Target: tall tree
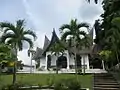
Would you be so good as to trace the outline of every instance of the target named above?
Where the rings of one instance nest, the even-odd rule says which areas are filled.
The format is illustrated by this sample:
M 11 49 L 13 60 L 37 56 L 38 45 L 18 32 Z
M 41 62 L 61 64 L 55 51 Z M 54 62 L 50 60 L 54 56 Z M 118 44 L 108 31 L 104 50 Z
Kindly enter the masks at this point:
M 14 61 L 15 60 L 15 56 L 13 52 L 12 53 L 12 49 L 10 45 L 7 45 L 3 43 L 1 44 L 0 45 L 0 73 L 1 71 L 2 66 L 4 66 L 3 62 L 9 62 L 9 63 Z
M 73 38 L 70 38 L 70 42 L 71 40 L 73 44 L 71 47 L 74 47 L 75 52 L 74 50 L 75 60 L 75 71 L 77 75 L 77 65 L 76 56 L 76 52 L 78 48 L 80 49 L 84 47 L 85 49 L 85 46 L 91 46 L 88 44 L 91 44 L 87 41 L 90 41 L 88 39 L 88 35 L 85 33 L 87 32 L 81 31 L 81 27 L 86 27 L 88 30 L 89 26 L 87 23 L 77 23 L 77 19 L 74 20 L 71 20 L 70 24 L 64 24 L 60 27 L 60 31 L 62 34 L 61 39 L 65 41 L 67 41 L 65 40 L 69 37 L 67 36 L 71 36 Z
M 65 47 L 62 43 L 58 41 L 59 42 L 55 42 L 50 48 L 50 52 L 51 50 L 53 55 L 54 54 L 57 58 L 56 63 L 56 74 L 58 74 L 58 59 L 60 55 L 64 53 Z
M 119 38 L 120 34 L 120 26 L 119 28 L 120 20 L 120 15 L 119 10 L 120 12 L 120 6 L 119 8 L 120 4 L 120 0 L 103 0 L 103 2 L 102 2 L 104 13 L 100 16 L 104 19 L 102 19 L 101 31 L 100 30 L 96 37 L 95 41 L 96 43 L 101 45 L 102 43 L 102 49 L 106 50 L 110 50 L 113 51 L 114 56 L 116 56 L 116 60 L 114 57 L 115 60 L 113 61 L 117 60 L 119 64 L 119 57 L 120 51 L 119 53 L 120 47 L 119 49 L 120 40 L 120 36 Z
M 28 36 L 33 36 L 34 40 L 36 39 L 36 35 L 33 31 L 29 30 L 28 31 L 25 27 L 25 20 L 17 20 L 15 25 L 9 22 L 1 22 L 0 25 L 1 29 L 2 28 L 4 33 L 3 34 L 1 38 L 1 42 L 2 42 L 12 45 L 13 49 L 14 48 L 16 56 L 16 61 L 17 59 L 17 57 L 18 53 L 17 55 L 18 51 L 24 50 L 23 49 L 23 44 L 25 41 L 28 42 L 28 43 L 31 49 L 33 46 L 33 42 L 31 38 L 27 36 L 30 35 Z M 16 78 L 16 64 L 14 64 L 14 69 L 13 80 L 13 84 L 15 84 Z

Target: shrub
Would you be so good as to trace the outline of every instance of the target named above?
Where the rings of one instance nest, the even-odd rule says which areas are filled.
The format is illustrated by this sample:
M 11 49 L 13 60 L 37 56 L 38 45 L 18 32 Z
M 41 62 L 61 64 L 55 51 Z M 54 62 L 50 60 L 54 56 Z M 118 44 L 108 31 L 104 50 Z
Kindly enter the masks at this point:
M 67 79 L 65 85 L 66 83 L 66 85 L 68 88 L 68 90 L 80 90 L 81 86 L 79 81 L 77 80 L 75 79 L 77 78 L 69 78 L 71 79 Z
M 54 90 L 68 90 L 66 86 L 65 85 L 64 80 L 60 79 L 62 80 L 57 81 L 54 86 Z
M 63 79 L 55 83 L 55 90 L 80 90 L 81 86 L 79 81 L 76 80 L 76 78 L 72 78 L 70 79 Z
M 48 78 L 47 79 L 47 83 L 48 87 L 51 87 L 54 83 L 54 78 L 50 77 Z

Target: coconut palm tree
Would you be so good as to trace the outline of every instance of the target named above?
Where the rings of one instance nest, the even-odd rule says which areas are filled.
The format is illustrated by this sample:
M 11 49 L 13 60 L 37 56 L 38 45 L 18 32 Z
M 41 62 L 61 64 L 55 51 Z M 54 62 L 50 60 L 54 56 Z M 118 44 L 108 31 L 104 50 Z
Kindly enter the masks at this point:
M 56 64 L 56 74 L 58 74 L 58 62 L 57 64 L 58 60 L 58 57 L 62 54 L 64 53 L 65 47 L 61 42 L 55 42 L 50 48 L 50 50 L 52 53 L 53 54 L 57 57 Z
M 86 32 L 80 30 L 82 26 L 83 27 L 86 27 L 88 30 L 89 26 L 87 23 L 77 23 L 77 19 L 73 20 L 71 20 L 70 24 L 64 24 L 60 27 L 60 31 L 62 34 L 61 39 L 65 41 L 67 41 L 65 40 L 69 37 L 67 36 L 72 36 L 72 39 L 70 37 L 70 42 L 72 40 L 73 44 L 74 45 L 69 47 L 74 47 L 75 62 L 75 71 L 77 75 L 77 68 L 76 53 L 77 49 L 79 48 L 79 49 L 85 46 L 85 45 L 89 46 L 88 43 L 89 45 L 88 34 L 87 36 Z
M 25 20 L 17 20 L 15 25 L 9 22 L 2 22 L 0 23 L 0 27 L 1 27 L 4 33 L 3 34 L 1 38 L 1 42 L 3 42 L 11 45 L 14 49 L 16 55 L 16 59 L 17 61 L 17 57 L 18 53 L 17 55 L 18 51 L 24 50 L 23 49 L 23 44 L 25 41 L 28 42 L 28 43 L 31 49 L 33 46 L 33 42 L 31 38 L 27 36 L 30 35 L 28 36 L 33 36 L 34 40 L 36 39 L 36 35 L 33 31 L 29 30 L 28 31 L 25 27 Z M 16 71 L 16 66 L 14 63 L 14 70 L 13 81 L 13 85 L 15 83 L 16 79 L 16 73 L 15 75 Z

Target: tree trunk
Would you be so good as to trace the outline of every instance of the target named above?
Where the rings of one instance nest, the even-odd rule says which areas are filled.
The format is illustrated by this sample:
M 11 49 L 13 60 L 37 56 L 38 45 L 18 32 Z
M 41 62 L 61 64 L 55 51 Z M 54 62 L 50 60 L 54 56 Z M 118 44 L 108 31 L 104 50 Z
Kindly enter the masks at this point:
M 75 65 L 75 73 L 77 76 L 77 63 L 76 56 L 76 52 L 75 55 L 75 59 L 74 57 Z
M 13 85 L 15 85 L 16 81 L 16 61 L 18 60 L 17 57 L 17 49 L 16 45 L 14 46 L 15 50 L 16 58 L 14 62 L 13 73 Z
M 83 71 L 83 75 L 85 75 L 85 57 L 83 55 L 83 65 L 84 63 Z
M 31 62 L 30 73 L 32 73 L 32 56 L 31 58 Z
M 116 56 L 118 63 L 118 68 L 120 71 L 120 64 L 119 66 L 120 63 L 117 51 L 116 52 Z
M 2 64 L 0 62 L 0 76 L 2 72 Z
M 14 64 L 13 73 L 13 85 L 15 85 L 16 79 L 16 64 L 14 60 Z
M 74 52 L 75 58 L 74 56 L 75 66 L 75 73 L 77 77 L 77 59 L 76 61 L 77 58 L 76 57 L 77 53 L 76 55 L 77 50 L 76 45 L 76 35 L 74 38 Z
M 58 61 L 59 53 L 57 56 L 56 67 L 56 74 L 58 74 Z

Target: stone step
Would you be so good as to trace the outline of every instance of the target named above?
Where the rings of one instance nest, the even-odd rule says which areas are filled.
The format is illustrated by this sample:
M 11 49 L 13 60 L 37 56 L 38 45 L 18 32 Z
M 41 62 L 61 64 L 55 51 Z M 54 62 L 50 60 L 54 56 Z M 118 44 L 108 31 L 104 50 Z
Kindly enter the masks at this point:
M 104 83 L 98 82 L 93 83 L 96 85 L 120 85 L 117 83 L 113 83 L 107 82 L 109 83 L 102 82 Z
M 103 78 L 99 79 L 100 78 L 94 78 L 94 80 L 108 80 L 117 81 L 113 78 L 114 79 L 110 78 L 112 79 Z
M 94 85 L 94 87 L 102 87 L 107 88 L 105 87 L 110 88 L 120 88 L 120 85 Z
M 98 87 L 94 87 L 94 90 L 120 90 L 120 88 L 110 88 Z
M 94 82 L 96 82 L 107 83 L 107 82 L 110 83 L 118 83 L 116 81 L 108 80 L 94 80 Z
M 112 75 L 108 74 L 94 74 L 94 88 L 93 86 L 94 90 L 120 90 L 120 86 L 117 81 L 116 81 Z
M 105 77 L 102 76 L 100 77 L 95 77 L 93 78 L 104 79 L 104 78 L 111 79 L 115 79 L 112 77 L 107 77 L 103 76 Z

